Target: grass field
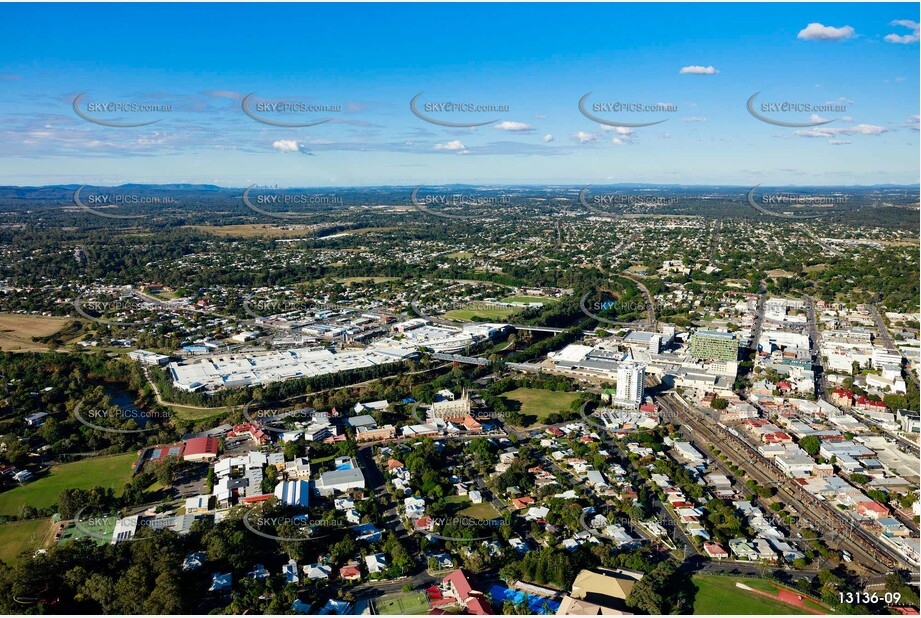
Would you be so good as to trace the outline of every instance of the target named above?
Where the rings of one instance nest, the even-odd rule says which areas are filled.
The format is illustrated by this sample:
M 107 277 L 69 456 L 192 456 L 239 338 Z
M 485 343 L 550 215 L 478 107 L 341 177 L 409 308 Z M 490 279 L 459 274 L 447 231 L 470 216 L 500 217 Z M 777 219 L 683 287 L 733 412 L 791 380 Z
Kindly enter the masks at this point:
M 89 489 L 95 486 L 113 487 L 118 493 L 131 477 L 132 471 L 131 465 L 138 457 L 134 452 L 108 457 L 97 457 L 75 462 L 53 466 L 48 474 L 38 479 L 0 494 L 0 515 L 16 515 L 21 505 L 28 505 L 40 508 L 54 504 L 61 490 L 68 488 L 76 488 Z
M 378 283 L 398 280 L 396 277 L 346 277 L 344 278 L 337 278 L 336 281 L 344 284 L 369 282 Z
M 445 255 L 444 257 L 448 258 L 459 259 L 468 259 L 473 257 L 475 255 L 471 252 L 460 251 Z
M 543 422 L 551 414 L 555 412 L 568 411 L 572 402 L 577 399 L 578 394 L 571 392 L 559 392 L 540 389 L 519 388 L 502 394 L 505 399 L 519 402 L 521 406 L 520 413 L 527 417 L 534 417 L 534 422 Z
M 479 504 L 473 504 L 467 496 L 453 495 L 445 498 L 446 502 L 457 505 L 453 513 L 460 517 L 467 517 L 482 520 L 489 520 L 501 517 L 493 505 L 488 502 L 484 502 Z
M 474 309 L 458 309 L 446 312 L 445 317 L 449 319 L 467 321 L 471 321 L 477 317 L 492 320 L 501 320 L 521 310 L 521 308 L 507 307 L 491 307 L 479 305 Z
M 717 575 L 697 575 L 692 578 L 696 591 L 694 602 L 694 614 L 751 615 L 791 614 L 806 615 L 810 613 L 802 609 L 737 588 L 734 584 L 739 581 L 751 587 L 760 589 L 761 582 L 748 578 L 736 578 Z
M 487 501 L 479 504 L 472 504 L 468 507 L 460 511 L 459 515 L 463 517 L 467 517 L 479 520 L 492 520 L 500 517 L 500 515 L 493 505 Z
M 512 296 L 500 299 L 501 302 L 516 303 L 532 303 L 536 302 L 543 303 L 545 306 L 558 303 L 559 301 L 553 298 L 532 296 Z
M 81 527 L 85 530 L 94 533 L 99 536 L 94 536 L 85 532 L 72 523 L 67 525 L 64 529 L 58 543 L 59 544 L 72 540 L 77 540 L 83 538 L 87 538 L 98 545 L 104 545 L 111 541 L 99 537 L 111 537 L 116 527 L 116 516 L 98 517 L 98 523 L 91 523 L 89 518 L 84 516 L 81 520 Z
M 176 404 L 167 404 L 170 409 L 174 412 L 177 417 L 183 420 L 198 421 L 213 418 L 217 418 L 227 414 L 238 408 L 232 406 L 228 406 L 204 409 L 200 409 L 195 407 L 189 407 Z
M 50 518 L 12 522 L 0 525 L 0 560 L 8 564 L 12 564 L 23 550 L 33 551 L 41 547 L 49 531 L 51 523 Z
M 386 615 L 399 614 L 407 615 L 427 614 L 429 610 L 428 600 L 423 592 L 409 592 L 405 593 L 397 593 L 381 596 L 373 602 L 378 614 Z
M 0 351 L 47 351 L 49 346 L 31 341 L 32 336 L 42 337 L 51 335 L 61 330 L 72 320 L 66 317 L 52 317 L 29 315 L 7 314 L 0 314 Z
M 185 226 L 214 236 L 250 238 L 261 237 L 288 238 L 309 237 L 315 234 L 316 230 L 307 225 L 287 224 L 283 225 L 267 224 L 240 224 L 236 225 L 217 226 L 207 225 Z

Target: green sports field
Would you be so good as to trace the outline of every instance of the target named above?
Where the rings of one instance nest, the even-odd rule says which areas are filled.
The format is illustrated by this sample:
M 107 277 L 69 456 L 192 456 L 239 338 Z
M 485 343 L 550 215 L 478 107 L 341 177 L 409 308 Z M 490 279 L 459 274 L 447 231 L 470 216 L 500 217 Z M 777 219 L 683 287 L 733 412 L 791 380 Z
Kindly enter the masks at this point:
M 449 311 L 443 315 L 448 319 L 466 321 L 471 321 L 477 317 L 490 320 L 502 320 L 515 313 L 521 310 L 521 308 L 507 307 L 503 307 L 499 306 L 495 307 L 482 306 L 478 305 L 473 309 L 462 308 Z
M 557 299 L 545 297 L 527 296 L 512 296 L 501 299 L 501 302 L 516 303 L 541 303 L 546 306 L 552 304 L 559 303 Z
M 25 550 L 33 551 L 40 548 L 48 533 L 51 522 L 49 518 L 26 520 L 7 523 L 0 525 L 0 560 L 8 564 L 15 562 L 21 552 Z
M 62 533 L 58 543 L 59 544 L 72 540 L 77 540 L 85 537 L 98 545 L 103 545 L 109 543 L 116 526 L 117 516 L 111 515 L 102 517 L 82 517 L 81 526 L 83 530 L 79 528 L 73 523 L 66 526 Z M 86 531 L 93 534 L 88 534 Z
M 760 587 L 748 578 L 737 578 L 718 575 L 695 575 L 692 579 L 697 591 L 694 600 L 694 615 L 708 614 L 737 615 L 762 615 L 785 614 L 806 615 L 810 613 L 800 608 L 737 588 L 735 584 L 738 581 L 752 588 Z
M 521 404 L 520 413 L 527 417 L 534 417 L 537 422 L 543 422 L 551 414 L 555 412 L 564 412 L 570 410 L 570 406 L 578 397 L 578 393 L 526 388 L 519 388 L 502 394 L 505 399 L 517 401 Z
M 111 487 L 118 493 L 130 479 L 132 474 L 131 464 L 138 458 L 134 452 L 115 456 L 99 457 L 53 466 L 49 473 L 36 480 L 4 492 L 0 494 L 0 515 L 16 515 L 21 505 L 26 505 L 41 508 L 55 504 L 61 490 L 68 488 L 90 489 L 96 486 Z
M 408 592 L 406 593 L 396 593 L 385 595 L 374 600 L 374 606 L 378 614 L 386 615 L 399 614 L 406 615 L 427 614 L 430 608 L 424 592 Z

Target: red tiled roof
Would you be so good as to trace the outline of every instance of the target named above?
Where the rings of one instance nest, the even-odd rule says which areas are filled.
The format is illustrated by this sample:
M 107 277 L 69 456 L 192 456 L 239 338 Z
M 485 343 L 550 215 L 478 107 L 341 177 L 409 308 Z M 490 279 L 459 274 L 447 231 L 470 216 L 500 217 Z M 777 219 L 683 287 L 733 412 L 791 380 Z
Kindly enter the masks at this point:
M 274 497 L 274 494 L 266 494 L 246 497 L 242 498 L 241 502 L 246 503 L 256 503 L 266 501 Z
M 529 496 L 519 498 L 515 498 L 511 500 L 512 504 L 518 509 L 524 508 L 526 506 L 535 502 L 533 498 Z
M 482 429 L 482 424 L 477 421 L 470 416 L 466 416 L 463 420 L 464 426 L 468 429 Z
M 881 401 L 874 401 L 869 399 L 865 396 L 858 396 L 855 400 L 856 405 L 877 407 L 886 408 L 885 403 Z
M 706 552 L 710 555 L 718 555 L 722 554 L 724 555 L 728 555 L 728 553 L 720 544 L 716 543 L 704 543 L 704 548 Z
M 184 456 L 199 454 L 212 454 L 216 455 L 218 453 L 219 443 L 218 439 L 213 437 L 194 437 L 185 441 Z
M 443 578 L 445 584 L 451 583 L 458 595 L 457 599 L 462 601 L 468 598 L 472 590 L 472 588 L 465 574 L 462 569 L 457 569 Z
M 878 502 L 874 501 L 868 502 L 861 502 L 857 504 L 857 511 L 870 511 L 875 512 L 881 514 L 888 514 L 888 509 L 883 505 Z
M 360 571 L 357 567 L 353 566 L 344 566 L 339 570 L 340 577 L 345 578 L 360 577 Z

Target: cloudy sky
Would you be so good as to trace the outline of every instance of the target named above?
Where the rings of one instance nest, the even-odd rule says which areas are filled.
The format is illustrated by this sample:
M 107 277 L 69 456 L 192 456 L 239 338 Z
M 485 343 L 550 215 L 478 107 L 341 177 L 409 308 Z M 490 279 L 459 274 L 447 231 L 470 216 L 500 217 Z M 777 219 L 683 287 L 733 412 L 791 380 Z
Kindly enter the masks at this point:
M 191 182 L 240 187 L 255 183 L 300 186 L 460 183 L 506 183 L 831 184 L 918 183 L 919 9 L 913 4 L 653 5 L 457 5 L 4 5 L 0 9 L 5 29 L 0 52 L 0 184 Z

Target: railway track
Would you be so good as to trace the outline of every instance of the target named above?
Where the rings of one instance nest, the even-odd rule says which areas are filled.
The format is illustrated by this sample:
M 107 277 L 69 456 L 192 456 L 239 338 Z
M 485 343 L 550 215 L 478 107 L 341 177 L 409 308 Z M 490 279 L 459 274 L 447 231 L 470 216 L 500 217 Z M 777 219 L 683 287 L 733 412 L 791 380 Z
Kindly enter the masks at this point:
M 796 505 L 798 514 L 819 532 L 835 535 L 839 546 L 850 551 L 868 571 L 883 574 L 891 570 L 904 567 L 901 561 L 879 547 L 871 535 L 833 507 L 793 484 L 791 480 L 752 447 L 718 425 L 713 426 L 696 415 L 671 393 L 658 399 L 662 404 L 702 438 L 709 441 L 726 453 L 757 482 L 775 486 L 789 504 Z M 820 514 L 825 514 L 824 521 Z

